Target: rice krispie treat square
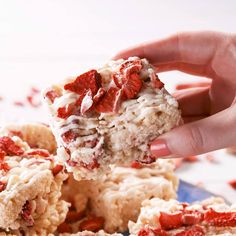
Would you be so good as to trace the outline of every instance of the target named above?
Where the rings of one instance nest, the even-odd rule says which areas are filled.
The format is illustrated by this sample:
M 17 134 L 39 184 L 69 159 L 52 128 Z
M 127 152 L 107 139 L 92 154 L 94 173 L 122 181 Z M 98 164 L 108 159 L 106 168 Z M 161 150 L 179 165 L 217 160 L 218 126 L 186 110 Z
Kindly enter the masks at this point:
M 58 225 L 65 219 L 69 204 L 60 199 L 61 193 L 61 187 L 63 182 L 67 176 L 64 172 L 63 166 L 55 162 L 54 157 L 49 151 L 55 151 L 55 142 L 49 129 L 40 125 L 10 126 L 4 127 L 0 132 L 0 231 L 2 234 L 29 235 L 29 236 L 36 235 L 45 236 L 55 231 Z M 30 140 L 31 148 L 26 140 Z M 42 144 L 46 141 L 53 141 L 49 143 Z M 48 150 L 44 149 L 45 146 Z
M 175 200 L 165 201 L 154 197 L 153 199 L 144 201 L 142 205 L 141 212 L 136 223 L 132 222 L 129 222 L 129 230 L 131 236 L 203 236 L 209 236 L 218 235 L 225 236 L 236 235 L 236 205 L 229 206 L 220 198 L 210 198 L 201 202 L 193 203 L 194 204 L 181 203 Z
M 164 85 L 158 78 L 155 72 L 155 68 L 149 64 L 148 60 L 135 57 L 125 60 L 111 61 L 103 67 L 96 70 L 91 70 L 75 78 L 70 79 L 62 84 L 55 85 L 46 90 L 44 94 L 46 104 L 48 105 L 52 118 L 52 122 L 51 126 L 58 143 L 58 154 L 65 164 L 68 171 L 74 174 L 75 179 L 96 179 L 108 171 L 110 164 L 118 164 L 131 163 L 133 160 L 144 163 L 150 163 L 155 161 L 149 150 L 149 143 L 159 135 L 179 125 L 181 121 L 180 113 L 176 100 L 165 90 Z
M 176 191 L 178 184 L 178 180 L 173 171 L 174 167 L 173 162 L 166 160 L 158 160 L 157 162 L 146 166 L 137 166 L 140 169 L 128 167 L 113 167 L 112 170 L 102 181 L 86 180 L 77 181 L 72 178 L 69 178 L 68 182 L 63 185 L 63 198 L 72 204 L 73 208 L 70 210 L 66 219 L 67 226 L 63 226 L 73 233 L 77 232 L 84 217 L 89 216 L 103 217 L 104 221 L 100 229 L 104 229 L 107 233 L 122 232 L 128 230 L 128 220 L 136 221 L 140 211 L 142 201 L 156 197 L 167 200 L 176 197 Z

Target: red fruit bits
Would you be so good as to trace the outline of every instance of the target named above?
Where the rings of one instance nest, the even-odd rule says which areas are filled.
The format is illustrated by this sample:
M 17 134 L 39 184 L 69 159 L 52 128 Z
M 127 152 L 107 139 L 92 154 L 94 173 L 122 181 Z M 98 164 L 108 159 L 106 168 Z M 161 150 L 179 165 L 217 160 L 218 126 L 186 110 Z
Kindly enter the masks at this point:
M 5 136 L 1 137 L 0 138 L 0 150 L 5 152 L 7 155 L 11 156 L 16 155 L 18 156 L 23 154 L 24 152 L 20 146 L 16 145 L 14 141 L 9 137 Z

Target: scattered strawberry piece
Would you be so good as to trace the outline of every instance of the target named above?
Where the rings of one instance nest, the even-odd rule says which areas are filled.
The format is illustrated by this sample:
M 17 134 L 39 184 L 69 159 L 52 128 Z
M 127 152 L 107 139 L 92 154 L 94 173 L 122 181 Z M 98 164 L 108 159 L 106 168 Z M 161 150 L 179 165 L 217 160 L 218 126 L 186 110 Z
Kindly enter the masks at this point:
M 55 92 L 57 91 L 51 90 L 49 91 L 44 95 L 53 103 L 54 103 L 54 100 L 58 97 L 60 96 Z
M 80 164 L 81 166 L 89 170 L 92 170 L 96 168 L 99 168 L 100 165 L 96 159 L 92 159 L 94 160 L 90 163 L 86 163 L 81 161 Z
M 58 164 L 51 170 L 53 175 L 56 176 L 57 174 L 63 170 L 63 166 L 62 165 L 58 165 Z
M 190 226 L 195 225 L 199 223 L 203 220 L 203 214 L 201 212 L 192 210 L 193 211 L 185 210 L 183 211 L 182 222 L 184 226 Z
M 83 116 L 85 113 L 86 112 L 91 108 L 93 104 L 93 100 L 92 91 L 89 89 L 86 93 L 82 100 L 81 105 L 80 111 Z
M 104 222 L 104 218 L 102 217 L 95 217 L 93 218 L 87 219 L 81 222 L 79 226 L 79 229 L 82 231 L 86 230 L 94 232 L 96 232 L 103 228 Z
M 117 107 L 120 100 L 122 99 L 118 88 L 111 87 L 111 89 L 110 87 L 106 93 L 97 104 L 96 106 L 95 104 L 95 110 L 100 113 L 116 112 L 115 111 L 119 108 Z
M 75 109 L 75 104 L 73 103 L 69 104 L 66 105 L 66 106 L 58 108 L 57 113 L 57 115 L 59 118 L 66 119 L 74 113 Z
M 32 226 L 34 224 L 34 220 L 31 214 L 32 212 L 32 208 L 29 201 L 26 201 L 26 202 L 23 207 L 21 213 L 21 217 L 26 221 L 29 226 Z
M 94 140 L 85 141 L 82 145 L 82 147 L 86 147 L 93 148 L 97 145 L 98 141 L 98 139 L 94 139 Z
M 131 168 L 140 169 L 144 166 L 139 162 L 137 161 L 133 161 L 131 164 Z
M 165 230 L 169 230 L 181 227 L 183 225 L 182 218 L 183 215 L 182 212 L 170 214 L 164 212 L 160 212 L 159 223 L 160 221 L 161 228 Z
M 105 94 L 106 93 L 105 89 L 101 87 L 93 98 L 93 102 L 96 104 Z
M 7 184 L 4 182 L 0 181 L 0 192 L 4 191 L 6 188 Z
M 140 91 L 142 87 L 142 82 L 140 78 L 139 74 L 133 73 L 127 79 L 125 83 L 124 83 L 122 88 L 123 88 L 124 93 L 128 99 L 130 99 L 135 98 Z
M 57 231 L 60 233 L 72 233 L 72 227 L 68 224 L 65 222 L 64 222 L 58 226 Z
M 6 172 L 10 170 L 10 166 L 5 162 L 0 162 L 0 170 L 4 170 Z
M 236 179 L 232 179 L 234 180 L 230 180 L 228 183 L 232 188 L 236 190 Z
M 25 104 L 23 102 L 19 101 L 15 101 L 13 104 L 16 106 L 23 107 Z
M 0 149 L 0 162 L 2 162 L 3 161 L 5 156 L 6 156 L 6 152 Z
M 49 151 L 45 149 L 36 149 L 28 151 L 26 153 L 27 156 L 38 156 L 45 157 L 49 157 L 50 155 Z
M 204 220 L 208 223 L 206 224 L 212 225 L 216 227 L 235 227 L 236 225 L 236 212 L 217 212 L 212 209 L 209 209 L 206 213 L 205 211 Z
M 68 130 L 68 131 L 63 134 L 62 133 L 62 138 L 64 142 L 68 144 L 69 143 L 73 141 L 78 137 L 78 133 L 76 133 L 76 132 L 72 130 Z
M 189 229 L 183 231 L 176 234 L 174 235 L 177 236 L 203 236 L 205 235 L 204 231 L 202 227 L 198 225 L 194 226 Z
M 150 74 L 150 77 L 152 84 L 153 87 L 156 88 L 160 89 L 164 87 L 164 83 L 160 81 L 160 80 L 156 73 L 154 72 Z
M 1 137 L 0 138 L 0 150 L 4 151 L 7 155 L 11 156 L 16 155 L 18 156 L 23 154 L 24 152 L 20 146 L 16 145 L 14 141 L 9 137 L 5 136 Z
M 196 156 L 187 156 L 189 157 L 185 157 L 182 159 L 186 162 L 190 162 L 191 163 L 199 161 L 198 157 Z
M 78 221 L 82 219 L 85 215 L 85 211 L 78 212 L 76 211 L 69 211 L 67 214 L 66 218 L 66 222 L 69 223 L 73 223 Z
M 145 164 L 150 164 L 156 161 L 156 158 L 150 155 L 146 155 L 145 157 L 144 155 L 144 158 L 138 162 Z
M 95 95 L 100 87 L 101 87 L 101 75 L 95 70 L 91 70 L 77 77 L 75 81 L 72 82 L 65 85 L 64 88 L 65 90 L 69 90 L 78 94 L 82 94 L 85 91 L 89 89 L 91 90 L 93 95 Z
M 168 236 L 168 235 L 165 231 L 161 229 L 157 229 L 145 228 L 146 229 L 142 229 L 138 232 L 138 236 Z

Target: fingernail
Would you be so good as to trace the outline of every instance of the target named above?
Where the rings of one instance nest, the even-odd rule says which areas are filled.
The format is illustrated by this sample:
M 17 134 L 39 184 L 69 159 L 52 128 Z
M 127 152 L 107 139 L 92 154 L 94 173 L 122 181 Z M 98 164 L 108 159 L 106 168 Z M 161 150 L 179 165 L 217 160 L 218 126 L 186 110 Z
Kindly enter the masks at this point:
M 165 140 L 159 139 L 156 140 L 151 143 L 150 150 L 153 155 L 158 158 L 159 157 L 161 157 L 170 156 L 171 154 L 170 150 L 169 150 Z

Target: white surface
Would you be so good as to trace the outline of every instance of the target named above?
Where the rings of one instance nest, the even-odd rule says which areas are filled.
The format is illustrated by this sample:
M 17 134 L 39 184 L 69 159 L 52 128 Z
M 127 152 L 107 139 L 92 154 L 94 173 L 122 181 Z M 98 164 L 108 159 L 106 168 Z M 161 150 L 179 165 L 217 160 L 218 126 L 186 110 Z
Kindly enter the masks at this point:
M 121 49 L 145 41 L 161 38 L 179 31 L 194 30 L 215 30 L 235 33 L 236 16 L 235 12 L 236 4 L 235 0 L 221 1 L 210 0 L 202 1 L 186 0 L 180 1 L 162 0 L 145 0 L 121 1 L 102 0 L 98 1 L 54 0 L 29 1 L 25 0 L 18 1 L 6 0 L 0 0 L 0 96 L 4 96 L 4 101 L 0 103 L 0 122 L 13 121 L 40 121 L 47 122 L 47 116 L 45 110 L 28 107 L 12 107 L 12 102 L 16 100 L 23 100 L 32 85 L 41 88 L 60 80 L 69 75 L 75 75 L 90 67 L 105 63 L 111 56 Z M 236 192 L 227 185 L 226 181 L 236 177 L 235 173 L 236 158 L 225 154 L 225 152 L 221 151 L 216 154 L 220 164 L 213 164 L 203 161 L 183 167 L 178 171 L 178 175 L 184 179 L 193 183 L 204 182 L 206 188 L 227 197 L 230 201 L 234 201 Z M 171 89 L 177 82 L 197 79 L 177 72 L 162 73 L 160 77 L 166 82 L 168 88 Z

